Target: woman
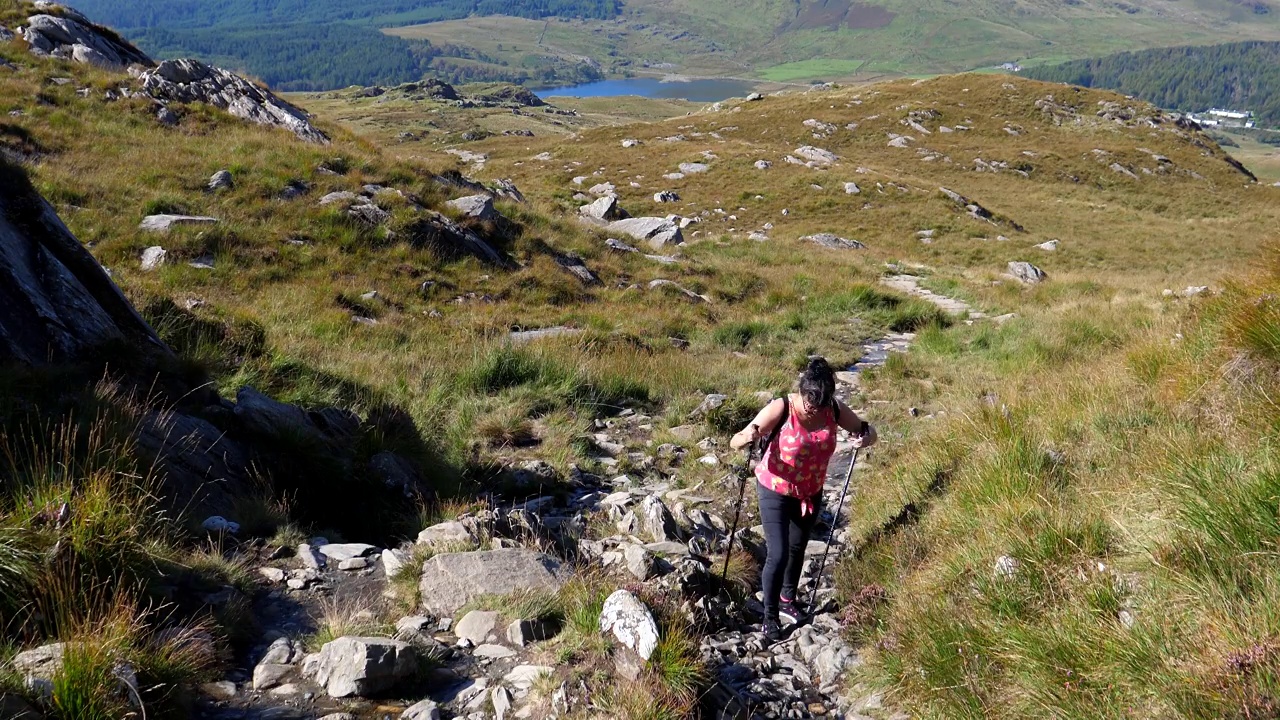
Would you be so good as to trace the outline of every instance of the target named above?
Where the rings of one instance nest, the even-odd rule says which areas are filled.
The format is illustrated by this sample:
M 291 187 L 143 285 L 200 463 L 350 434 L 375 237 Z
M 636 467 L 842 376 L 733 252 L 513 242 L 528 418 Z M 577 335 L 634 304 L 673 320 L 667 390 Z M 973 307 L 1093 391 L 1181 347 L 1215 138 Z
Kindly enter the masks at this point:
M 771 401 L 747 427 L 733 437 L 731 447 L 739 449 L 762 438 L 769 438 L 763 457 L 755 469 L 760 512 L 766 536 L 767 556 L 762 575 L 765 615 L 762 629 L 769 640 L 780 637 L 782 617 L 796 623 L 802 615 L 795 602 L 806 547 L 819 513 L 828 465 L 836 449 L 838 427 L 852 434 L 855 447 L 869 447 L 877 442 L 876 430 L 835 397 L 835 375 L 825 359 L 813 358 L 801 378 L 797 393 Z

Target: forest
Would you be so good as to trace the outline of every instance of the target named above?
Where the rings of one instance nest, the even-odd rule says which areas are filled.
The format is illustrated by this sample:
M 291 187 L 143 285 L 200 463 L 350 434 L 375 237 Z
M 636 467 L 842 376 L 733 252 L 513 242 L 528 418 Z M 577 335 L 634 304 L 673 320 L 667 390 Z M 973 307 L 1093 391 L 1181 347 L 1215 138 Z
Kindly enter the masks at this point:
M 282 91 L 322 91 L 357 85 L 394 85 L 430 77 L 456 84 L 476 81 L 525 83 L 546 86 L 588 82 L 602 77 L 598 69 L 585 63 L 575 64 L 549 59 L 537 68 L 508 67 L 506 63 L 467 47 L 406 40 L 364 26 L 337 23 L 324 25 L 308 24 L 272 25 L 250 28 L 227 27 L 176 29 L 145 29 L 133 31 L 131 38 L 151 55 L 160 58 L 189 55 L 251 75 Z
M 1022 74 L 1030 78 L 1119 91 L 1166 108 L 1188 112 L 1198 112 L 1217 107 L 1253 111 L 1260 127 L 1280 127 L 1280 43 L 1255 41 L 1207 46 L 1162 48 L 1076 61 L 1024 70 Z

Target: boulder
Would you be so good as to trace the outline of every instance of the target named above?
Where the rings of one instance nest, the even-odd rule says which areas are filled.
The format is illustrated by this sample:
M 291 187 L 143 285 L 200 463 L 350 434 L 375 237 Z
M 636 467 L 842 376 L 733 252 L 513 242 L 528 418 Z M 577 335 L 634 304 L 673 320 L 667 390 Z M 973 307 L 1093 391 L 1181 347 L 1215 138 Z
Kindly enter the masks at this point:
M 558 590 L 568 573 L 555 558 L 530 550 L 514 548 L 488 551 L 438 554 L 424 563 L 420 587 L 422 607 L 430 612 L 448 615 L 479 596 L 492 594 L 501 595 L 530 590 Z
M 846 194 L 860 194 L 861 191 L 858 185 L 854 182 L 845 182 L 843 186 Z
M 359 558 L 363 559 L 377 552 L 378 548 L 372 545 L 357 543 L 330 543 L 319 547 L 320 553 L 330 560 L 339 563 L 345 561 Z
M 649 581 L 656 573 L 656 558 L 644 547 L 636 545 L 627 545 L 623 552 L 624 560 L 629 571 L 641 582 Z
M 606 599 L 600 619 L 600 629 L 602 633 L 610 634 L 626 647 L 634 651 L 647 662 L 656 649 L 660 638 L 658 626 L 652 614 L 644 603 L 627 590 L 617 590 Z
M 661 499 L 654 495 L 649 495 L 641 502 L 641 513 L 646 533 L 656 542 L 664 542 L 680 539 L 679 528 L 670 512 Z
M 502 215 L 494 208 L 492 196 L 486 195 L 471 195 L 448 201 L 446 205 L 460 212 L 464 216 L 484 221 L 495 222 L 502 219 Z
M 611 183 L 600 183 L 589 188 L 588 192 L 593 195 L 600 197 L 603 197 L 616 194 L 616 186 Z
M 330 697 L 341 698 L 354 696 L 367 697 L 391 690 L 403 682 L 412 678 L 418 667 L 416 651 L 408 643 L 391 639 L 367 637 L 343 637 L 324 645 L 318 654 L 308 657 L 304 669 L 305 673 L 326 691 Z
M 210 177 L 207 185 L 207 189 L 212 192 L 218 192 L 232 189 L 234 186 L 234 180 L 232 174 L 226 170 L 220 170 Z
M 426 545 L 449 544 L 453 543 L 468 544 L 474 542 L 473 536 L 463 523 L 456 521 L 446 521 L 429 527 L 423 530 L 418 534 L 416 543 Z
M 583 260 L 577 256 L 567 255 L 556 253 L 554 257 L 555 262 L 562 268 L 574 276 L 585 285 L 599 285 L 600 283 L 598 276 L 588 268 Z
M 445 260 L 452 260 L 467 256 L 472 256 L 492 265 L 505 268 L 512 264 L 472 230 L 463 227 L 449 218 L 435 211 L 429 211 L 404 229 L 410 243 L 416 247 L 426 249 Z
M 1015 279 L 1025 284 L 1037 284 L 1047 279 L 1047 274 L 1042 270 L 1036 266 L 1028 262 L 1010 262 L 1007 267 L 1009 275 Z
M 709 166 L 703 163 L 681 163 L 678 167 L 680 173 L 684 175 L 696 174 L 705 172 L 709 170 Z
M 506 638 L 509 643 L 518 647 L 524 647 L 533 643 L 548 639 L 554 635 L 554 628 L 540 621 L 523 619 L 512 622 L 506 629 Z
M 468 613 L 454 626 L 454 633 L 458 638 L 468 640 L 477 645 L 486 643 L 494 633 L 499 617 L 497 612 L 476 610 Z
M 120 70 L 134 64 L 152 67 L 155 63 L 146 55 L 129 43 L 91 23 L 76 12 L 70 16 L 58 16 L 42 14 L 29 17 L 23 36 L 33 53 L 39 55 L 51 55 L 112 70 Z
M 506 720 L 507 715 L 511 712 L 513 699 L 510 692 L 505 687 L 498 687 L 493 689 L 490 698 L 496 720 Z
M 165 264 L 167 256 L 167 252 L 162 246 L 153 246 L 145 249 L 142 254 L 140 260 L 140 269 L 145 272 L 150 272 L 155 270 Z
M 827 150 L 812 146 L 802 146 L 793 151 L 794 155 L 813 163 L 826 165 L 834 163 L 838 160 L 838 156 Z
M 171 354 L 80 241 L 73 236 L 46 201 L 34 189 L 22 170 L 0 157 L 0 309 L 0 360 L 38 365 L 63 362 L 92 352 L 107 342 L 124 342 L 140 350 L 148 350 L 164 355 Z
M 166 233 L 175 226 L 202 225 L 213 225 L 220 221 L 216 218 L 210 217 L 163 214 L 146 216 L 139 225 L 139 230 L 147 232 L 155 232 Z
M 679 195 L 670 191 L 663 191 L 656 193 L 653 197 L 655 203 L 666 203 L 677 202 L 681 199 Z
M 192 59 L 165 60 L 153 69 L 143 72 L 140 77 L 143 88 L 151 97 L 162 102 L 203 103 L 222 109 L 234 116 L 254 123 L 286 129 L 305 141 L 327 145 L 330 138 L 312 125 L 306 113 L 281 99 L 269 91 L 229 71 Z
M 579 213 L 585 217 L 605 221 L 613 221 L 627 218 L 628 214 L 619 206 L 617 195 L 607 195 L 579 208 Z
M 309 412 L 295 406 L 279 402 L 260 393 L 247 385 L 238 391 L 234 415 L 245 430 L 252 434 L 270 438 L 286 437 L 295 442 L 300 442 L 317 449 L 325 449 L 348 442 L 359 428 L 359 421 L 355 418 L 343 418 L 339 412 Z
M 520 665 L 515 667 L 502 678 L 504 682 L 520 690 L 528 690 L 536 680 L 544 676 L 554 673 L 555 668 L 547 666 L 533 665 Z
M 400 720 L 440 720 L 441 715 L 438 704 L 428 699 L 416 703 L 404 710 L 400 716 Z
M 772 167 L 772 162 L 765 160 L 757 160 L 754 164 L 754 168 L 761 170 L 766 170 Z
M 12 660 L 12 667 L 27 688 L 42 696 L 47 696 L 53 692 L 53 678 L 61 671 L 67 648 L 67 643 L 52 643 L 16 654 Z
M 840 237 L 831 233 L 821 233 L 802 237 L 801 241 L 810 242 L 831 249 L 851 250 L 864 249 L 866 246 L 861 242 Z
M 647 242 L 652 249 L 658 250 L 669 244 L 678 245 L 684 241 L 682 233 L 677 223 L 666 218 L 650 217 L 643 217 L 619 220 L 611 223 L 605 228 L 611 232 L 628 236 L 635 240 Z

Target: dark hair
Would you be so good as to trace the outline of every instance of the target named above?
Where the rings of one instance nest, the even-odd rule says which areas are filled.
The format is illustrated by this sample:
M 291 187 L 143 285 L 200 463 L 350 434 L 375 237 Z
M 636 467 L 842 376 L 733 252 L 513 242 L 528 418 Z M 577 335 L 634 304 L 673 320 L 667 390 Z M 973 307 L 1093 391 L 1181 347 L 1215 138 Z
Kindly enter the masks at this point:
M 813 357 L 799 380 L 799 392 L 808 407 L 812 409 L 835 406 L 835 379 L 833 370 L 825 359 L 821 357 Z

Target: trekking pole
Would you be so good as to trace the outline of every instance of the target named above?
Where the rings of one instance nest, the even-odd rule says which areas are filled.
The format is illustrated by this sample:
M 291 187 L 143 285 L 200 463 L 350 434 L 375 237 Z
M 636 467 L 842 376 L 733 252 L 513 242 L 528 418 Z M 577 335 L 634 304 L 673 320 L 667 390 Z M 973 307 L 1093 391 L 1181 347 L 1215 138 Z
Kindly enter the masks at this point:
M 726 548 L 726 555 L 722 572 L 721 588 L 727 587 L 727 579 L 733 543 L 737 528 L 739 523 L 741 510 L 745 495 L 745 489 L 754 457 L 754 453 L 758 443 L 752 442 L 746 449 L 746 465 L 738 470 L 739 490 L 739 495 L 736 506 L 734 518 L 728 538 L 728 544 Z
M 811 595 L 810 604 L 811 612 L 817 612 L 816 598 L 831 546 L 835 539 L 836 527 L 839 521 L 841 512 L 850 483 L 854 468 L 858 460 L 861 448 L 855 448 L 846 476 L 842 490 L 833 518 L 831 529 L 818 571 L 814 578 L 814 587 Z

